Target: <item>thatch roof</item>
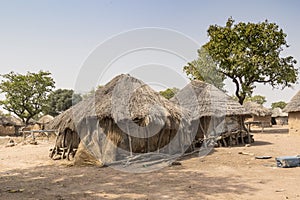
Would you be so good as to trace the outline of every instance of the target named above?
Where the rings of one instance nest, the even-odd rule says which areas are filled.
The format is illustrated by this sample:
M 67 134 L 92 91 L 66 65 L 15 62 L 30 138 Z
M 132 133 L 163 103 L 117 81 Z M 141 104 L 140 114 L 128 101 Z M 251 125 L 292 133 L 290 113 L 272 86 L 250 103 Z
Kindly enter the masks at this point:
M 67 127 L 73 130 L 76 130 L 76 126 L 85 118 L 96 118 L 100 121 L 106 119 L 111 119 L 116 123 L 127 120 L 140 121 L 144 121 L 148 123 L 155 121 L 157 123 L 164 123 L 165 117 L 179 120 L 180 121 L 186 114 L 181 108 L 163 97 L 143 82 L 129 75 L 122 74 L 113 79 L 103 87 L 99 88 L 95 93 L 95 94 L 80 102 L 66 111 L 57 116 L 50 124 L 50 127 L 62 131 Z
M 272 113 L 271 109 L 266 108 L 259 104 L 255 102 L 246 102 L 243 104 L 247 111 L 251 113 L 251 115 L 259 116 L 262 117 L 266 116 L 270 116 Z
M 231 97 L 212 85 L 198 80 L 194 80 L 186 86 L 175 95 L 171 100 L 172 101 L 193 112 L 194 117 L 211 116 L 218 116 L 216 117 L 224 116 L 247 115 L 249 114 L 243 106 L 242 106 L 236 101 Z
M 282 111 L 282 109 L 277 107 L 278 108 L 274 108 L 272 111 L 272 113 L 271 117 L 287 117 L 288 115 L 288 113 Z
M 0 124 L 4 126 L 10 126 L 15 125 L 15 123 L 11 121 L 8 117 L 4 116 L 1 116 L 0 119 Z
M 42 124 L 47 124 L 51 122 L 54 118 L 53 116 L 49 115 L 45 115 L 40 118 L 39 119 L 37 122 L 37 123 Z
M 23 125 L 21 120 L 13 116 L 0 116 L 0 125 L 7 126 L 21 126 Z
M 297 93 L 290 101 L 286 106 L 283 111 L 286 112 L 299 112 L 300 110 L 300 91 L 297 92 Z

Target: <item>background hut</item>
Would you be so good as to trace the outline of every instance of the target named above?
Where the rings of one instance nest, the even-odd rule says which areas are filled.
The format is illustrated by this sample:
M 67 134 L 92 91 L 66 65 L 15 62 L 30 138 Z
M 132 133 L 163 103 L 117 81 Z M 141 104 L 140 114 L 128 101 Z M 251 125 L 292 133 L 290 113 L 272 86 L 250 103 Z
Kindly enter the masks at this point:
M 45 115 L 41 117 L 40 117 L 33 126 L 32 129 L 33 130 L 44 130 L 47 125 L 54 119 L 54 117 L 50 115 Z
M 188 113 L 184 112 L 181 108 L 163 97 L 141 81 L 128 75 L 119 75 L 104 86 L 96 90 L 95 94 L 80 102 L 55 118 L 50 124 L 50 128 L 63 131 L 67 128 L 78 133 L 81 139 L 81 147 L 75 155 L 75 163 L 81 163 L 81 161 L 86 160 L 88 154 L 92 155 L 88 160 L 90 161 L 92 157 L 104 164 L 111 164 L 119 161 L 131 159 L 135 156 L 141 156 L 141 154 L 161 153 L 169 155 L 182 154 L 191 143 L 193 138 L 189 135 Z
M 271 114 L 272 120 L 272 125 L 287 125 L 288 123 L 288 113 L 284 112 L 283 112 L 281 108 L 274 108 L 272 111 L 272 116 Z
M 24 131 L 39 130 L 40 128 L 40 126 L 38 125 L 36 120 L 32 118 L 31 118 L 26 126 L 23 122 L 21 129 L 20 127 L 21 132 L 20 130 L 21 133 Z
M 22 126 L 22 121 L 17 118 L 13 116 L 0 116 L 0 136 L 14 135 L 18 135 L 18 131 L 21 126 Z
M 201 142 L 205 138 L 218 138 L 219 145 L 225 145 L 223 146 L 238 144 L 240 139 L 244 142 L 244 135 L 248 140 L 248 133 L 244 131 L 243 118 L 248 114 L 243 106 L 219 89 L 214 86 L 204 82 L 196 80 L 194 80 L 176 94 L 171 100 L 188 110 L 192 113 L 193 118 L 192 129 L 196 134 L 195 140 Z M 233 142 L 232 139 L 236 139 Z
M 294 134 L 300 134 L 300 90 L 290 101 L 283 110 L 284 112 L 288 112 L 288 117 L 289 133 Z
M 259 122 L 259 124 L 263 127 L 270 127 L 272 126 L 271 121 L 271 117 L 272 113 L 271 109 L 266 108 L 259 104 L 255 102 L 245 102 L 244 104 L 244 108 L 245 106 L 247 112 L 251 113 L 251 115 L 252 117 L 247 119 L 247 122 Z

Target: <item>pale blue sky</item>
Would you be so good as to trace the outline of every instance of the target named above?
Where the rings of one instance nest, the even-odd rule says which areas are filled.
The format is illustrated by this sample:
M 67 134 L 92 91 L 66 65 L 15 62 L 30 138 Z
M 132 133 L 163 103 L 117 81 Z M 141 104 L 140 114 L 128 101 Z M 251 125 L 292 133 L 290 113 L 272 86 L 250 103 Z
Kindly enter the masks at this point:
M 198 43 L 199 47 L 208 41 L 206 31 L 209 25 L 214 24 L 224 25 L 228 17 L 232 16 L 236 21 L 259 22 L 267 19 L 278 24 L 288 35 L 287 40 L 291 47 L 285 51 L 285 54 L 294 56 L 300 63 L 300 16 L 299 12 L 300 1 L 294 0 L 279 1 L 273 0 L 234 1 L 220 0 L 201 1 L 147 0 L 91 1 L 92 0 L 80 1 L 73 0 L 65 1 L 44 1 L 40 0 L 14 1 L 0 1 L 0 75 L 12 71 L 23 73 L 27 71 L 49 70 L 55 79 L 57 88 L 73 88 L 80 69 L 86 58 L 98 45 L 112 36 L 131 29 L 147 27 L 158 27 L 171 29 L 182 33 L 192 38 Z M 254 93 L 266 96 L 268 101 L 267 107 L 272 102 L 282 100 L 287 101 L 299 90 L 300 86 L 296 85 L 294 90 L 288 89 L 283 91 L 277 90 L 272 91 L 269 87 L 258 87 Z M 182 63 L 179 62 L 173 66 L 181 70 Z M 114 73 L 117 75 L 118 69 Z

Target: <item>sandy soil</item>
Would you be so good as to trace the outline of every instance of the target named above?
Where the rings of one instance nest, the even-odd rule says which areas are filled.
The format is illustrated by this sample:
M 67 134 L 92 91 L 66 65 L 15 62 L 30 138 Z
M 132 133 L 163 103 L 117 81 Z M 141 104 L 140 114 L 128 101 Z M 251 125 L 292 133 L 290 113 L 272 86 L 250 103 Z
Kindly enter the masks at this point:
M 277 129 L 268 129 L 263 133 L 254 133 L 255 143 L 249 147 L 217 148 L 210 154 L 204 158 L 200 158 L 194 155 L 181 160 L 182 165 L 168 167 L 155 172 L 140 174 L 125 173 L 110 168 L 84 167 L 67 167 L 67 161 L 53 161 L 48 157 L 49 148 L 53 146 L 54 140 L 38 140 L 38 145 L 24 145 L 20 143 L 13 147 L 5 147 L 8 138 L 0 138 L 0 199 L 119 199 L 245 199 L 300 199 L 300 167 L 294 168 L 277 168 L 274 158 L 279 156 L 300 154 L 300 136 L 292 136 L 287 134 L 285 128 Z M 254 157 L 263 155 L 273 156 L 268 160 L 258 160 Z M 248 153 L 248 155 L 239 154 L 239 152 Z

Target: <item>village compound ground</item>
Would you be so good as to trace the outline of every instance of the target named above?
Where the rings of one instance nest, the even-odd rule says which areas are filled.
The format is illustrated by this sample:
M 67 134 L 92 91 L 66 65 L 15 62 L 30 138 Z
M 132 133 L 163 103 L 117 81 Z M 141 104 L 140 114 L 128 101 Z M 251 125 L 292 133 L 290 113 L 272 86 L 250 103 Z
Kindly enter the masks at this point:
M 300 199 L 300 167 L 290 168 L 277 168 L 275 158 L 279 156 L 292 156 L 300 154 L 300 135 L 289 135 L 286 126 L 276 126 L 266 130 L 262 133 L 257 129 L 254 134 L 255 142 L 249 147 L 243 146 L 223 148 L 215 148 L 207 157 L 199 158 L 196 154 L 180 160 L 181 165 L 170 166 L 150 173 L 127 173 L 107 167 L 102 168 L 90 166 L 80 167 L 74 166 L 70 167 L 68 161 L 62 160 L 54 161 L 49 158 L 49 150 L 54 144 L 55 139 L 37 139 L 38 145 L 23 144 L 20 138 L 15 140 L 19 143 L 11 147 L 5 147 L 9 139 L 7 136 L 0 139 L 0 199 L 118 199 L 207 199 L 270 199 L 274 200 L 287 199 Z M 256 156 L 272 156 L 272 159 L 255 159 Z

